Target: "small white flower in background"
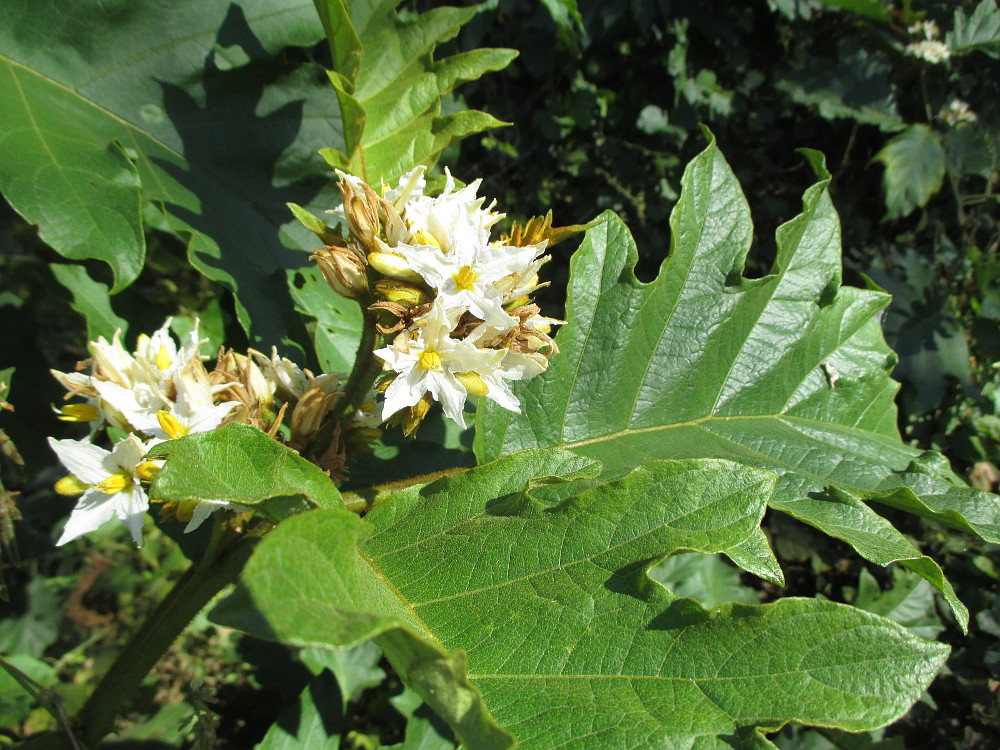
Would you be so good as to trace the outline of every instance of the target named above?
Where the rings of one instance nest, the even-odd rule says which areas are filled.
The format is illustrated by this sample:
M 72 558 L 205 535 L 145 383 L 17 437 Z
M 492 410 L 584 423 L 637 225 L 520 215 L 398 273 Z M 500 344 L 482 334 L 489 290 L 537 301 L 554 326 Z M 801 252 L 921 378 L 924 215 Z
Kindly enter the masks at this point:
M 906 46 L 905 52 L 910 55 L 934 64 L 940 63 L 949 59 L 952 51 L 939 39 L 940 29 L 933 20 L 917 21 L 907 29 L 912 36 L 922 37 L 922 39 L 912 42 Z
M 976 122 L 978 118 L 967 102 L 956 98 L 946 107 L 942 108 L 939 114 L 939 118 L 947 124 L 954 127 L 963 124 Z
M 149 479 L 162 462 L 145 462 L 143 457 L 151 446 L 131 435 L 117 442 L 111 452 L 85 441 L 49 439 L 49 444 L 71 474 L 58 482 L 55 489 L 61 494 L 73 495 L 82 493 L 57 543 L 61 545 L 97 529 L 115 515 L 128 528 L 137 546 L 142 544 L 141 529 L 149 504 L 147 495 L 139 481 Z

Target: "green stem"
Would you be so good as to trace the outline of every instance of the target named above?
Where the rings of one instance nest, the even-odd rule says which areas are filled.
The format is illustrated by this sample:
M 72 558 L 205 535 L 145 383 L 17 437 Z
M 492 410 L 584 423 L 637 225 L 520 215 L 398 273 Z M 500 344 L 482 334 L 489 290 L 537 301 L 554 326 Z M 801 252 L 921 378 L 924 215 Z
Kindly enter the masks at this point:
M 111 731 L 115 719 L 122 708 L 137 691 L 143 680 L 184 628 L 213 597 L 238 576 L 258 540 L 248 537 L 233 538 L 219 523 L 213 530 L 213 538 L 201 562 L 189 568 L 136 632 L 99 683 L 77 715 L 78 737 L 89 747 L 95 747 Z
M 373 354 L 378 341 L 378 334 L 374 315 L 363 306 L 363 323 L 362 334 L 352 371 L 345 388 L 344 396 L 340 401 L 334 416 L 338 420 L 345 414 L 357 407 L 364 401 L 381 370 L 379 360 Z

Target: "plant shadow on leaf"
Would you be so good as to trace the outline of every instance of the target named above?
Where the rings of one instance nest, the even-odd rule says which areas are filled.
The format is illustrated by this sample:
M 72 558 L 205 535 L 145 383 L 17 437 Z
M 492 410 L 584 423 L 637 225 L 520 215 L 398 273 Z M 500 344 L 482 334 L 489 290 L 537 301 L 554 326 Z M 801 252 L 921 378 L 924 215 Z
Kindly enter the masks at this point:
M 217 48 L 241 47 L 251 59 L 247 65 L 231 70 L 219 69 L 215 50 L 206 55 L 203 80 L 204 104 L 200 104 L 192 91 L 172 82 L 160 81 L 166 114 L 181 140 L 188 170 L 164 159 L 152 158 L 156 164 L 198 198 L 198 210 L 168 202 L 169 211 L 193 230 L 189 246 L 190 260 L 211 279 L 225 282 L 233 289 L 242 321 L 255 343 L 295 346 L 290 342 L 308 340 L 286 287 L 285 270 L 308 266 L 308 255 L 283 245 L 280 225 L 287 223 L 284 206 L 287 202 L 310 203 L 319 192 L 323 182 L 312 176 L 276 187 L 277 166 L 285 150 L 293 144 L 302 126 L 305 99 L 289 102 L 266 114 L 260 114 L 267 87 L 280 84 L 290 69 L 275 63 L 251 29 L 241 8 L 232 4 L 217 36 Z M 218 249 L 204 239 L 202 233 L 218 244 Z

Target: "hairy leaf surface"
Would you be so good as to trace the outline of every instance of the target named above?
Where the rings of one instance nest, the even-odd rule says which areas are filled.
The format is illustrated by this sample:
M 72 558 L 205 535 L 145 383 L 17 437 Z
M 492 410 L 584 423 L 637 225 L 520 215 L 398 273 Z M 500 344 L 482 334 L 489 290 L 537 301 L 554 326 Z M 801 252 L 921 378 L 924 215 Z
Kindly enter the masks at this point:
M 923 641 L 883 618 L 830 602 L 790 599 L 763 606 L 728 604 L 708 612 L 691 599 L 679 599 L 646 575 L 651 565 L 679 549 L 709 553 L 731 548 L 756 530 L 776 478 L 773 473 L 718 460 L 653 461 L 608 482 L 597 478 L 598 464 L 569 452 L 546 450 L 519 453 L 429 485 L 406 489 L 384 500 L 362 520 L 346 511 L 315 511 L 286 521 L 259 545 L 236 592 L 212 616 L 256 634 L 306 646 L 346 647 L 374 637 L 400 674 L 451 725 L 467 747 L 486 748 L 521 748 L 732 747 L 731 740 L 793 721 L 860 730 L 879 726 L 900 715 L 924 688 L 944 659 L 947 647 Z
M 260 512 L 276 520 L 316 508 L 342 508 L 343 504 L 339 493 L 328 476 L 313 464 L 252 426 L 236 423 L 231 423 L 218 429 L 158 444 L 147 454 L 152 458 L 169 458 L 154 479 L 150 492 L 156 500 L 224 500 L 258 508 Z
M 749 207 L 732 172 L 713 142 L 686 169 L 681 198 L 671 217 L 672 247 L 655 282 L 642 285 L 631 273 L 638 254 L 627 228 L 615 216 L 591 230 L 572 262 L 566 324 L 556 339 L 560 349 L 544 376 L 513 386 L 523 405 L 519 416 L 484 401 L 477 415 L 476 452 L 481 461 L 530 447 L 561 447 L 598 459 L 610 470 L 624 471 L 654 459 L 716 457 L 769 469 L 780 475 L 771 506 L 850 544 L 863 556 L 882 565 L 897 561 L 923 576 L 944 593 L 963 626 L 969 616 L 938 567 L 868 504 L 875 500 L 998 540 L 1000 502 L 994 495 L 965 488 L 940 460 L 903 444 L 898 436 L 893 398 L 898 387 L 889 376 L 896 359 L 883 340 L 878 317 L 889 300 L 884 294 L 841 286 L 839 221 L 826 189 L 829 177 L 816 154 L 808 154 L 821 180 L 805 192 L 803 213 L 777 230 L 777 258 L 769 275 L 751 280 L 742 275 L 752 233 Z M 732 556 L 746 568 L 747 554 Z

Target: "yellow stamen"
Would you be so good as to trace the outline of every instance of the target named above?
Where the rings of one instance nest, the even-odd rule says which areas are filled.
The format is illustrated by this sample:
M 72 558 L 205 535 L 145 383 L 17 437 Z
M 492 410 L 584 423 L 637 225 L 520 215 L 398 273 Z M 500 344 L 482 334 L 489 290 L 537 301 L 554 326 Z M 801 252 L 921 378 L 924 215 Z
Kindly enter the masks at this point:
M 161 468 L 158 464 L 152 461 L 146 461 L 136 467 L 136 474 L 140 480 L 147 482 L 151 482 Z
M 474 284 L 477 279 L 477 275 L 470 266 L 463 266 L 452 276 L 459 290 L 472 290 Z
M 159 370 L 164 371 L 170 367 L 172 363 L 172 360 L 166 345 L 161 345 L 155 357 L 154 364 Z
M 419 363 L 421 367 L 427 370 L 436 370 L 441 368 L 442 362 L 440 355 L 433 351 L 424 351 L 419 358 Z
M 162 430 L 172 439 L 177 439 L 187 435 L 189 428 L 185 426 L 172 414 L 165 410 L 161 410 L 157 412 L 156 416 Z
M 61 407 L 60 412 L 59 420 L 71 422 L 86 422 L 99 420 L 99 412 L 96 406 L 85 403 L 76 403 L 74 404 L 67 404 Z
M 131 477 L 124 473 L 117 473 L 110 476 L 96 485 L 99 490 L 104 493 L 110 495 L 117 494 L 126 488 L 131 482 Z
M 441 248 L 441 245 L 435 237 L 431 233 L 426 230 L 420 230 L 413 234 L 414 243 L 421 245 L 427 245 Z
M 92 486 L 83 482 L 74 475 L 69 475 L 57 481 L 54 487 L 57 494 L 68 496 L 81 494 Z

